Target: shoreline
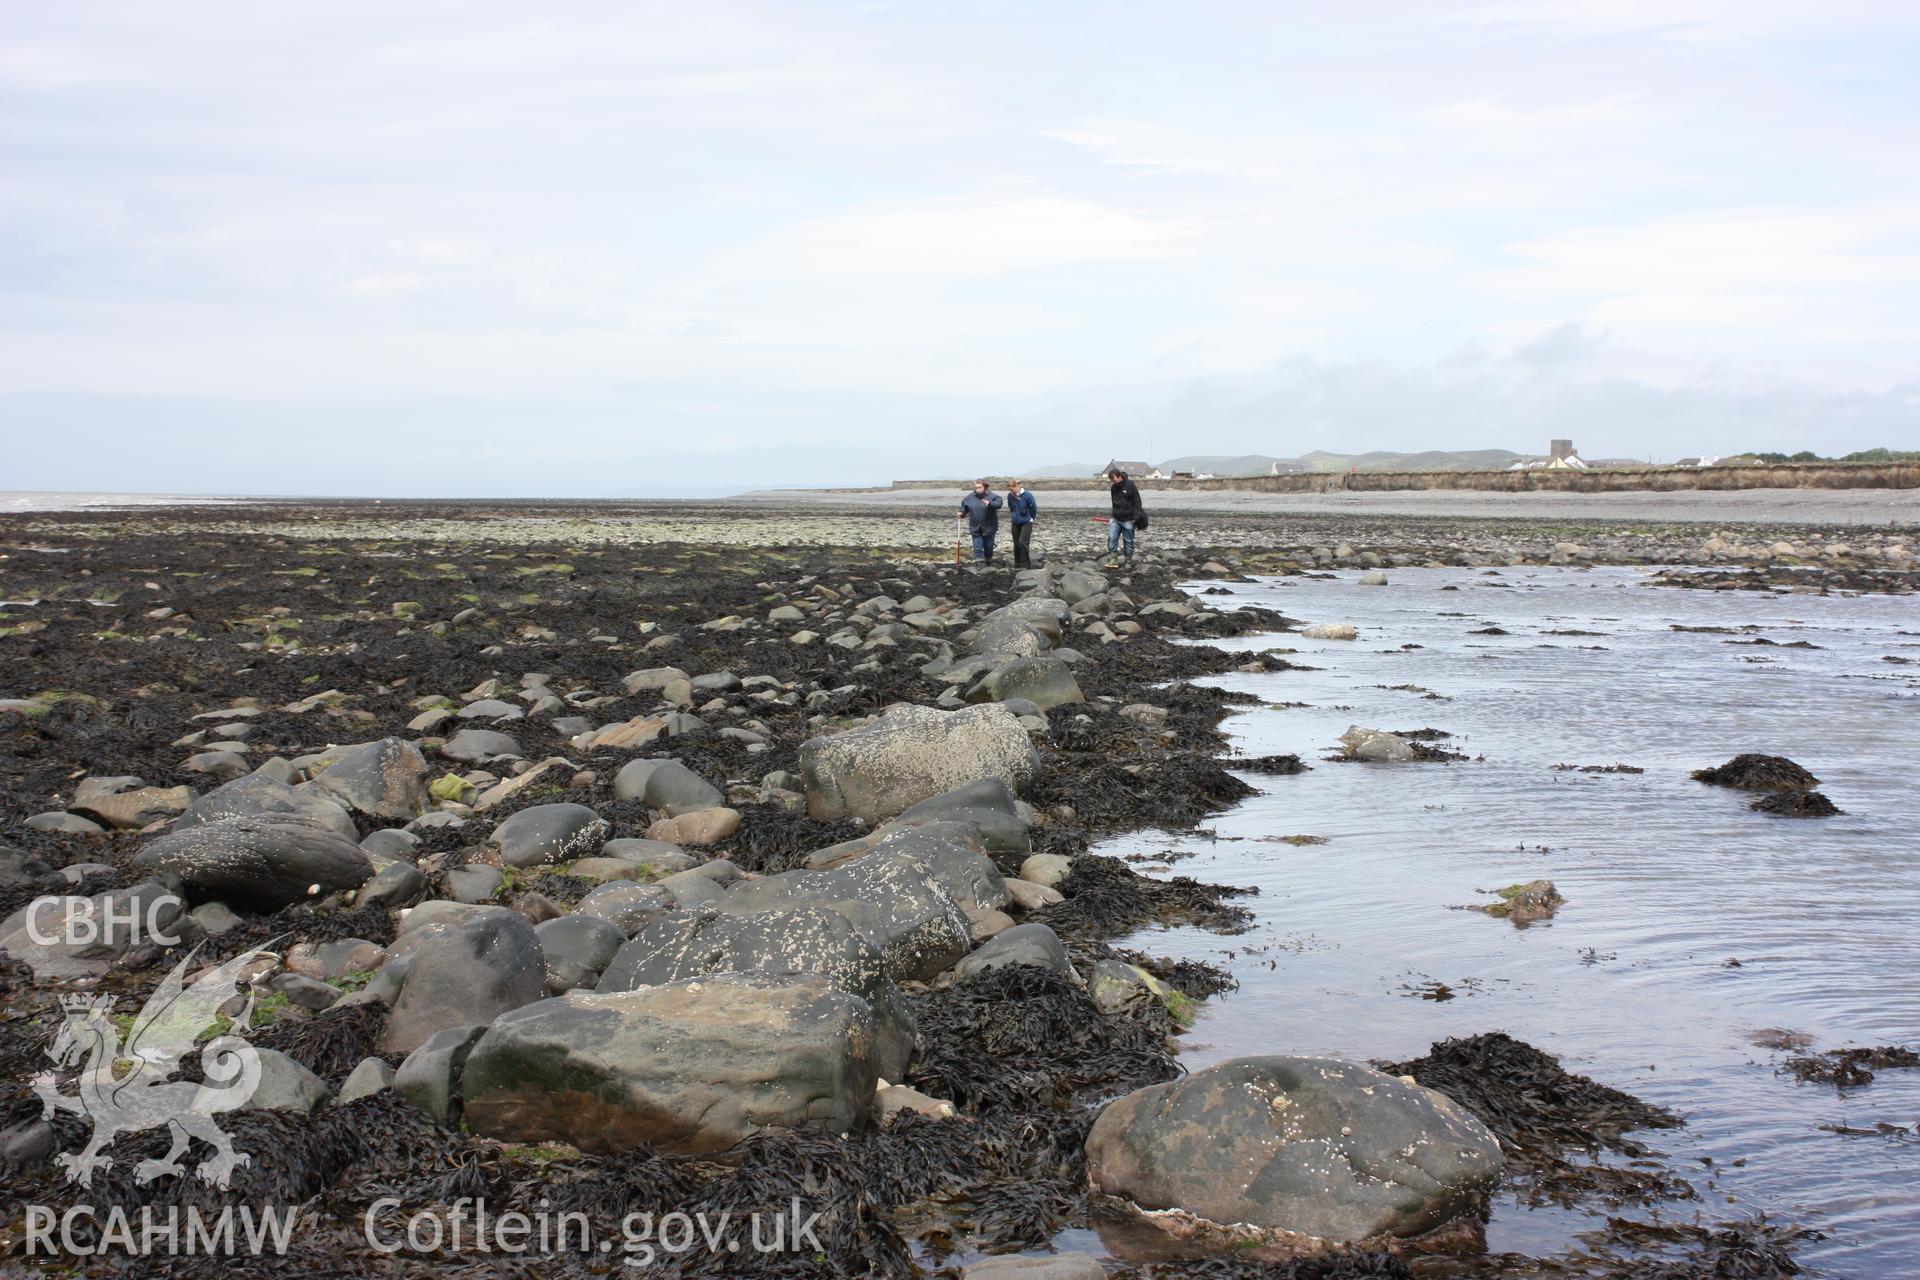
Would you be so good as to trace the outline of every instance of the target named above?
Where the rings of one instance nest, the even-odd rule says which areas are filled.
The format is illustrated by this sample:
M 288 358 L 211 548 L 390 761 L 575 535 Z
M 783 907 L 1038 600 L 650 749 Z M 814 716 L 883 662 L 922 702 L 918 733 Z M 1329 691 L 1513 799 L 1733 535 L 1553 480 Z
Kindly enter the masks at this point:
M 7 791 L 0 835 L 51 862 L 107 862 L 80 887 L 95 893 L 134 881 L 129 858 L 159 832 L 57 835 L 23 826 L 33 807 L 71 796 L 74 765 L 206 792 L 214 780 L 182 770 L 176 759 L 222 741 L 168 746 L 238 696 L 257 709 L 229 741 L 250 767 L 396 734 L 417 742 L 443 777 L 466 775 L 473 789 L 432 808 L 470 826 L 421 828 L 408 854 L 434 898 L 471 896 L 474 875 L 494 887 L 479 898 L 520 914 L 571 913 L 593 889 L 573 863 L 490 880 L 483 834 L 503 819 L 554 802 L 587 804 L 621 841 L 691 836 L 665 808 L 615 791 L 616 775 L 644 758 L 677 759 L 737 816 L 738 833 L 679 846 L 690 865 L 663 882 L 706 902 L 700 868 L 752 886 L 873 833 L 858 824 L 806 815 L 806 796 L 768 784 L 800 770 L 803 739 L 883 712 L 894 701 L 954 707 L 971 633 L 1017 592 L 1007 569 L 978 574 L 879 550 L 770 545 L 722 550 L 676 542 L 481 542 L 335 533 L 300 539 L 263 508 L 251 539 L 183 512 L 174 533 L 136 524 L 108 540 L 77 520 L 60 555 L 13 557 L 4 594 L 42 603 L 7 609 L 0 654 L 36 710 L 0 712 Z M 1021 920 L 1051 927 L 1083 982 L 1106 962 L 1140 965 L 1191 1005 L 1232 980 L 1229 973 L 1115 949 L 1141 924 L 1183 922 L 1235 927 L 1234 888 L 1147 877 L 1088 850 L 1095 841 L 1149 828 L 1190 829 L 1252 791 L 1229 771 L 1287 771 L 1295 763 L 1227 757 L 1220 722 L 1245 699 L 1183 682 L 1221 670 L 1284 668 L 1285 660 L 1210 648 L 1207 638 L 1287 629 L 1279 615 L 1209 613 L 1179 582 L 1278 568 L 1260 552 L 1157 552 L 1100 585 L 1108 602 L 1065 615 L 1066 638 L 1091 660 L 1072 669 L 1085 697 L 1033 716 L 1041 770 L 1026 794 L 1032 817 L 1021 837 L 981 827 L 982 847 L 1010 884 L 1043 854 L 1067 860 L 1056 901 L 1007 907 L 979 944 Z M 903 979 L 900 987 L 928 1042 L 910 1086 L 965 1109 L 964 1121 L 911 1116 L 854 1141 L 751 1139 L 733 1175 L 696 1160 L 647 1158 L 655 1188 L 681 1184 L 684 1203 L 737 1193 L 746 1174 L 782 1187 L 801 1148 L 842 1188 L 905 1209 L 932 1191 L 897 1166 L 931 1159 L 981 1196 L 1014 1188 L 1036 1207 L 1015 1221 L 951 1207 L 935 1212 L 940 1239 L 1032 1249 L 1097 1219 L 1084 1199 L 1085 1106 L 1169 1076 L 1181 1002 L 1153 989 L 1101 1014 L 1058 972 L 1016 964 L 946 984 Z M 624 1161 L 567 1147 L 557 1158 L 434 1123 L 387 1092 L 338 1110 L 258 1123 L 252 1135 L 273 1149 L 254 1189 L 293 1184 L 355 1203 L 356 1185 L 408 1143 L 438 1168 L 474 1166 L 484 1186 L 564 1186 L 595 1207 Z M 376 1051 L 386 1009 L 353 993 L 378 987 L 378 975 L 319 1011 L 285 1013 L 258 1038 L 306 1059 L 331 1090 Z M 567 703 L 490 726 L 520 739 L 520 758 L 463 769 L 440 762 L 453 722 L 413 728 L 425 696 Z M 238 932 L 212 942 L 217 957 L 291 930 L 299 941 L 398 944 L 390 913 L 347 902 L 246 916 Z M 710 727 L 632 747 L 580 748 L 556 721 L 576 707 L 603 726 L 689 715 Z M 827 1271 L 864 1259 L 885 1274 L 919 1274 L 895 1229 L 858 1216 L 843 1221 Z M 11 1086 L 39 1048 L 23 1023 L 45 1027 L 44 987 L 22 1005 L 10 1000 L 4 1056 Z M 125 955 L 115 979 L 129 995 L 151 988 L 170 956 Z M 685 694 L 631 677 L 666 668 L 733 677 Z M 440 1194 L 442 1176 L 403 1161 L 394 1176 L 416 1197 Z M 1364 544 L 1336 558 L 1343 564 L 1401 564 L 1413 553 Z M 793 642 L 817 618 L 857 638 L 849 647 Z M 477 798 L 519 779 L 542 784 L 481 809 Z M 355 832 L 369 841 L 398 823 L 358 813 Z M 312 1257 L 349 1242 L 343 1218 Z M 1382 1254 L 1345 1255 L 1371 1269 L 1398 1266 Z M 1035 1031 L 1010 1045 L 994 1038 L 1030 1023 Z

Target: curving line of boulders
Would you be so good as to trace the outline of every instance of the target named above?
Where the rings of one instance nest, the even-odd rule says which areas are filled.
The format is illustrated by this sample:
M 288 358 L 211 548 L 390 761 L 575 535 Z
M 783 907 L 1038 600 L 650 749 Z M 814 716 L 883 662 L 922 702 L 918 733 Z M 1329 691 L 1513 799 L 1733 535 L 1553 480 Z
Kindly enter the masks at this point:
M 565 1142 L 587 1151 L 717 1152 L 768 1126 L 846 1132 L 912 1109 L 951 1116 L 953 1104 L 901 1087 L 918 1035 L 902 986 L 959 981 L 1005 965 L 1041 965 L 1085 986 L 1105 1011 L 1173 994 L 1145 971 L 1111 960 L 1082 975 L 1050 927 L 1018 918 L 1062 899 L 1072 861 L 1032 850 L 1033 811 L 1020 797 L 1042 766 L 1031 735 L 1052 709 L 1083 703 L 1067 629 L 1116 643 L 1155 610 L 1182 618 L 1198 612 L 1185 602 L 1140 605 L 1091 568 L 1056 568 L 1019 574 L 1020 597 L 975 619 L 921 669 L 945 688 L 932 705 L 904 703 L 800 746 L 798 773 L 761 784 L 816 819 L 861 819 L 866 832 L 778 874 L 748 875 L 723 854 L 741 819 L 722 790 L 675 758 L 631 759 L 614 777 L 614 797 L 659 813 L 643 839 L 610 840 L 611 825 L 590 806 L 563 801 L 522 806 L 491 828 L 483 859 L 444 869 L 416 864 L 417 842 L 443 824 L 476 820 L 534 786 L 575 776 L 568 759 L 520 762 L 517 742 L 495 726 L 565 708 L 535 683 L 526 709 L 482 686 L 464 704 L 423 707 L 414 732 L 461 724 L 436 751 L 481 773 L 439 778 L 416 743 L 393 736 L 235 775 L 200 797 L 106 779 L 73 806 L 110 822 L 161 826 L 132 861 L 148 881 L 115 893 L 131 900 L 175 899 L 164 921 L 190 942 L 238 928 L 242 915 L 309 901 L 399 913 L 390 946 L 350 938 L 292 948 L 270 986 L 318 1009 L 372 1005 L 386 1010 L 378 1048 L 402 1065 L 368 1057 L 344 1081 L 336 1101 L 386 1089 L 500 1141 Z M 1483 1126 L 1437 1093 L 1352 1063 L 1275 1056 L 1236 1060 L 1114 1100 L 1094 1126 L 1086 1147 L 1092 1186 L 1115 1206 L 1171 1233 L 1258 1251 L 1298 1252 L 1336 1243 L 1424 1236 L 1479 1215 L 1501 1167 L 1500 1145 Z M 700 696 L 753 693 L 738 676 L 661 667 L 632 672 L 623 684 L 675 708 L 572 729 L 580 753 L 660 746 L 689 731 Z M 107 936 L 89 949 L 35 944 L 15 917 L 0 923 L 0 948 L 49 978 L 101 973 L 132 940 Z M 513 875 L 550 868 L 595 885 L 570 909 L 517 910 L 494 901 Z M 293 1060 L 265 1048 L 261 1105 L 314 1108 L 327 1087 Z M 408 822 L 357 841 L 354 814 Z M 923 600 L 900 625 L 944 623 Z M 1127 710 L 1143 724 L 1164 722 L 1165 711 L 1142 704 Z M 38 874 L 31 866 L 0 861 L 0 876 Z M 371 972 L 364 984 L 341 995 L 340 979 Z M 484 771 L 508 761 L 523 767 L 491 779 Z M 1133 615 L 1107 626 L 1118 602 Z

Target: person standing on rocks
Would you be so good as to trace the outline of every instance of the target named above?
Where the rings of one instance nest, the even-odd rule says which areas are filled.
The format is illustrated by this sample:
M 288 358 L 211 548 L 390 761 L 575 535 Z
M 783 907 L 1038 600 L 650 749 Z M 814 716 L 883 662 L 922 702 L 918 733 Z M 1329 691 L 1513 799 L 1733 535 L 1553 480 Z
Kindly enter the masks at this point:
M 1014 568 L 1029 569 L 1033 567 L 1030 556 L 1030 546 L 1037 509 L 1036 499 L 1027 489 L 1024 481 L 1017 479 L 1011 482 L 1007 504 L 1012 526 L 1014 553 Z
M 1125 560 L 1130 563 L 1135 551 L 1135 534 L 1137 523 L 1145 513 L 1137 486 L 1123 470 L 1117 468 L 1109 473 L 1111 506 L 1111 517 L 1108 530 L 1108 567 L 1117 567 L 1123 546 Z
M 966 518 L 971 537 L 974 563 L 979 566 L 991 563 L 1003 499 L 998 495 L 991 492 L 988 482 L 983 479 L 975 481 L 971 491 L 961 499 L 958 514 Z

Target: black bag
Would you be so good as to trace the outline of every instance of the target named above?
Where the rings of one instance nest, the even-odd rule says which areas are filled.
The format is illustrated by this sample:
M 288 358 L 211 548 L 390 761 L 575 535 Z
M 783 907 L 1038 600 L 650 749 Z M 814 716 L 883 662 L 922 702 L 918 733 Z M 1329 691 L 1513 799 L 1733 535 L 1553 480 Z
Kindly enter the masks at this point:
M 1149 526 L 1149 517 L 1143 510 L 1136 519 L 1135 524 L 1136 530 L 1141 531 L 1147 530 Z

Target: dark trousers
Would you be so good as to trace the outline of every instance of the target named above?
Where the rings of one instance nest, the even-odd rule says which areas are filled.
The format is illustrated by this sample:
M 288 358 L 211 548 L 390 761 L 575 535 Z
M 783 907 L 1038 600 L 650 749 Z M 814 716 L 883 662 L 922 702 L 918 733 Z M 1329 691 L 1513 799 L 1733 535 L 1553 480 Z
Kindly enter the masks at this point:
M 972 540 L 973 558 L 976 563 L 988 563 L 992 559 L 997 532 L 996 526 L 983 529 L 974 530 L 971 536 Z
M 1030 546 L 1033 529 L 1032 521 L 1013 524 L 1014 567 L 1023 569 L 1032 567 L 1030 556 Z

